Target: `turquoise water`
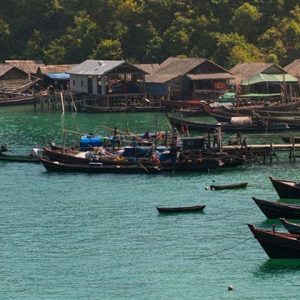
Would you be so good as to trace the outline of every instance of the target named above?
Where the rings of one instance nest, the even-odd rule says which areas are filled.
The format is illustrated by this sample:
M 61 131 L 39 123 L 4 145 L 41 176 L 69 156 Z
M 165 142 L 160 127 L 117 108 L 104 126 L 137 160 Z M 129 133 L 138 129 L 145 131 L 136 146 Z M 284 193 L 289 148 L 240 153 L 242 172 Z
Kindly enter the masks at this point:
M 0 268 L 1 272 L 0 299 L 299 299 L 299 290 L 300 260 L 270 260 L 248 230 L 246 223 L 252 223 L 262 227 L 270 227 L 275 221 L 268 221 L 251 200 L 251 196 L 277 200 L 277 196 L 268 179 L 268 174 L 282 178 L 300 179 L 298 162 L 291 164 L 283 160 L 272 165 L 243 166 L 233 170 L 189 174 L 149 175 L 113 175 L 57 174 L 47 173 L 41 165 L 8 163 L 0 162 L 1 205 L 0 232 Z M 167 129 L 167 123 L 163 114 L 112 114 L 100 115 L 78 114 L 34 114 L 29 106 L 24 111 L 19 108 L 0 108 L 0 140 L 16 151 L 26 151 L 45 140 L 62 141 L 61 130 L 65 128 L 80 132 L 100 132 L 104 124 L 110 127 L 128 128 L 133 131 Z M 198 214 L 158 215 L 155 205 L 190 205 L 206 204 L 205 212 Z M 214 191 L 204 190 L 213 180 L 219 184 L 246 181 L 250 183 L 248 188 L 242 190 Z M 226 289 L 230 284 L 235 288 L 230 292 Z

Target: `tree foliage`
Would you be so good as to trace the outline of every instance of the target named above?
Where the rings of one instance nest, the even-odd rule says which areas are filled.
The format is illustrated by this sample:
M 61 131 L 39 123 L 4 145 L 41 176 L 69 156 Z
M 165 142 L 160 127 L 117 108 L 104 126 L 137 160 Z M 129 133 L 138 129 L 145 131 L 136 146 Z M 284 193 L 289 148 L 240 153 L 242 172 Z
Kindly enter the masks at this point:
M 300 57 L 300 11 L 299 0 L 276 0 L 272 1 L 258 0 L 243 1 L 239 0 L 123 0 L 9 0 L 0 0 L 0 60 L 11 59 L 43 59 L 47 64 L 70 63 L 79 63 L 87 58 L 108 59 L 125 59 L 133 62 L 150 63 L 158 63 L 170 56 L 203 57 L 213 60 L 217 63 L 228 68 L 240 62 L 261 61 L 271 61 L 284 65 Z

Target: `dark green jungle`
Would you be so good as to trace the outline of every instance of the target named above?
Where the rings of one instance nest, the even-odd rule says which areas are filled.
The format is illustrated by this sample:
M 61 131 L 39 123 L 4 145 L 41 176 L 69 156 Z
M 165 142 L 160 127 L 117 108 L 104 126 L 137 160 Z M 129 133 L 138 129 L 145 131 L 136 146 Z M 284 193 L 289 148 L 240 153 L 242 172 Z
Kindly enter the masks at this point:
M 246 1 L 234 0 L 133 0 L 11 0 L 0 0 L 0 61 L 7 59 L 41 59 L 47 64 L 79 63 L 87 58 L 104 59 L 124 59 L 133 63 L 159 63 L 170 56 L 204 57 L 210 59 L 223 66 L 229 68 L 240 62 L 263 61 L 285 65 L 298 58 L 300 51 L 300 11 L 299 0 L 276 0 L 272 1 L 258 0 Z

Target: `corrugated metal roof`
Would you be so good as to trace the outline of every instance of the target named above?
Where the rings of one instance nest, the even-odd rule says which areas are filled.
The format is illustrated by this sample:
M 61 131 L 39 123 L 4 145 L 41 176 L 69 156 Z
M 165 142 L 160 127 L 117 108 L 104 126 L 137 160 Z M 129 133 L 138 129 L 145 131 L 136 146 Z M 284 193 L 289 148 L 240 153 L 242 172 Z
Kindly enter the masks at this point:
M 234 76 L 228 73 L 209 73 L 205 74 L 188 74 L 187 77 L 192 80 L 203 80 L 220 79 L 233 79 L 234 77 Z
M 290 74 L 259 74 L 253 76 L 247 80 L 244 80 L 239 84 L 244 85 L 250 85 L 262 82 L 298 82 L 297 78 Z
M 68 71 L 67 73 L 71 74 L 84 75 L 95 75 L 100 76 L 125 63 L 125 61 L 123 60 L 87 60 L 73 68 Z

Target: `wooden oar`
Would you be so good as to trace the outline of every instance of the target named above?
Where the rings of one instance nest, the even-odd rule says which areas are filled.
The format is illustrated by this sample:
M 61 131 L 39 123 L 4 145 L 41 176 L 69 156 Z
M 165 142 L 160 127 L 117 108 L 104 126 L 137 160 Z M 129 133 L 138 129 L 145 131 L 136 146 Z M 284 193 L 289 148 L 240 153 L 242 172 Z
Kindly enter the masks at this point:
M 137 160 L 137 164 L 141 167 L 148 173 L 149 173 L 149 171 L 143 164 L 138 161 Z

